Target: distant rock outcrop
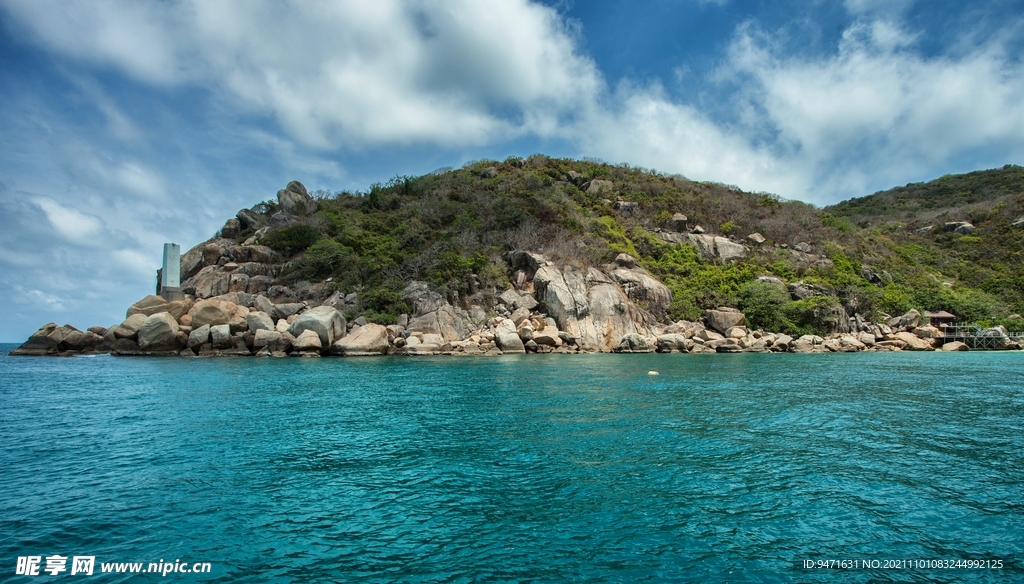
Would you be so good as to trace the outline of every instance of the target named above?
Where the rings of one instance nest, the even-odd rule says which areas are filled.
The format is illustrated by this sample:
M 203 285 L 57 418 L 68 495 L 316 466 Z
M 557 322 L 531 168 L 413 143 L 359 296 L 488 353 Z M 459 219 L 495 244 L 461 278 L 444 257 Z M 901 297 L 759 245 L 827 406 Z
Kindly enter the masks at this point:
M 570 334 L 582 348 L 605 352 L 614 349 L 625 335 L 633 333 L 650 335 L 649 325 L 657 320 L 648 312 L 635 305 L 612 277 L 596 268 L 582 268 L 574 266 L 542 265 L 532 277 L 538 299 L 546 308 L 548 313 L 556 322 L 559 329 Z
M 704 234 L 702 229 L 699 234 L 695 228 L 694 232 L 689 233 L 661 232 L 657 233 L 660 239 L 668 243 L 687 244 L 696 246 L 700 257 L 706 260 L 712 260 L 719 259 L 723 261 L 732 261 L 746 258 L 749 252 L 747 248 L 741 244 L 732 241 L 725 237 Z
M 309 196 L 304 185 L 297 181 L 292 181 L 283 189 L 278 191 L 277 196 L 281 210 L 288 215 L 299 216 L 306 216 L 315 213 L 318 207 L 316 202 L 313 198 Z
M 954 232 L 961 235 L 969 235 L 975 230 L 975 226 L 968 222 L 960 221 L 958 222 L 948 222 L 944 224 L 944 230 L 948 232 Z
M 604 268 L 615 282 L 619 284 L 628 298 L 660 318 L 665 316 L 672 300 L 672 295 L 668 287 L 652 276 L 645 270 L 637 265 L 637 261 L 633 257 L 623 253 L 618 255 L 613 263 Z

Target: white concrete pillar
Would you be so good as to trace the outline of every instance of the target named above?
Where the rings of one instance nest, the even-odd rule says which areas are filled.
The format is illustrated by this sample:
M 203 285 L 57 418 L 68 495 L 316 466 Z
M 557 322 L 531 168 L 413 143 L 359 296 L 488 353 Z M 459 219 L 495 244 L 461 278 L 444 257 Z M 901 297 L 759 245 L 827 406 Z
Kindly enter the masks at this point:
M 161 273 L 161 278 L 160 295 L 169 301 L 182 299 L 183 295 L 180 288 L 180 245 L 173 243 L 165 243 L 163 249 L 163 261 Z

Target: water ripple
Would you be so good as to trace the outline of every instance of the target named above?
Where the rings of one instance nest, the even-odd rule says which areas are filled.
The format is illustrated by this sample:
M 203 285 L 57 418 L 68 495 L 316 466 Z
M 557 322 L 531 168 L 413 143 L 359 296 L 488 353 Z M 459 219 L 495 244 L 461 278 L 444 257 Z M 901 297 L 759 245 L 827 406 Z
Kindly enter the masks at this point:
M 1024 552 L 1024 387 L 1019 353 L 968 354 L 540 356 L 487 359 L 202 360 L 146 359 L 0 359 L 0 485 L 0 545 L 10 578 L 17 555 L 92 554 L 100 561 L 154 561 L 177 558 L 214 563 L 208 581 L 631 582 L 696 581 L 808 582 L 847 581 L 1020 581 L 1024 572 L 1011 563 Z M 1009 564 L 1003 571 L 804 571 L 793 567 L 794 559 L 998 558 Z

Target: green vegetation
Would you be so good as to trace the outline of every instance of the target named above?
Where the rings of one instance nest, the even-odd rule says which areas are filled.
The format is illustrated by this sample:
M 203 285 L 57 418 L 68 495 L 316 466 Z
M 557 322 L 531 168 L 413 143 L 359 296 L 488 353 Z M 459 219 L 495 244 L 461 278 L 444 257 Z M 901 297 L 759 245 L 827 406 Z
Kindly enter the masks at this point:
M 926 183 L 913 183 L 864 197 L 849 199 L 826 209 L 832 216 L 849 218 L 858 223 L 875 223 L 879 221 L 906 221 L 926 224 L 937 218 L 946 218 L 950 221 L 959 220 L 977 220 L 1007 199 L 1019 198 L 1024 192 L 1024 167 L 1016 165 L 1007 165 L 999 169 L 980 171 L 959 175 L 948 175 Z
M 320 235 L 314 227 L 304 224 L 300 224 L 273 231 L 268 234 L 265 243 L 274 250 L 290 255 L 305 250 L 319 241 Z
M 746 193 L 727 185 L 697 182 L 644 169 L 535 155 L 528 158 L 472 162 L 459 169 L 444 169 L 419 177 L 398 177 L 363 192 L 318 196 L 319 210 L 299 224 L 270 232 L 262 241 L 289 258 L 281 283 L 331 280 L 340 290 L 359 291 L 362 313 L 379 322 L 393 322 L 396 315 L 410 310 L 400 297 L 404 284 L 413 279 L 428 281 L 456 304 L 492 306 L 495 297 L 509 286 L 505 255 L 514 248 L 542 252 L 554 261 L 578 265 L 601 265 L 626 252 L 673 291 L 670 318 L 696 320 L 704 309 L 725 305 L 741 307 L 754 327 L 800 334 L 828 329 L 842 309 L 871 318 L 908 311 L 946 309 L 961 319 L 1019 328 L 1021 321 L 1007 317 L 1024 312 L 1024 230 L 1008 226 L 1024 213 L 1024 168 L 1013 166 L 912 185 L 845 202 L 824 210 L 764 193 Z M 655 233 L 680 211 L 712 233 L 733 236 L 737 242 L 756 231 L 767 239 L 745 260 L 732 263 L 702 259 L 694 246 L 666 243 Z M 827 294 L 794 301 L 784 286 L 755 282 L 761 275 L 775 275 L 788 283 L 800 280 Z M 943 231 L 945 221 L 970 221 L 978 228 L 968 236 Z M 614 193 L 588 193 L 587 183 L 594 178 L 613 181 Z M 640 210 L 632 214 L 617 212 L 605 200 L 637 201 Z M 789 252 L 798 241 L 812 244 L 811 255 Z M 278 208 L 272 200 L 253 208 L 268 217 Z M 931 223 L 937 228 L 920 235 L 913 230 Z

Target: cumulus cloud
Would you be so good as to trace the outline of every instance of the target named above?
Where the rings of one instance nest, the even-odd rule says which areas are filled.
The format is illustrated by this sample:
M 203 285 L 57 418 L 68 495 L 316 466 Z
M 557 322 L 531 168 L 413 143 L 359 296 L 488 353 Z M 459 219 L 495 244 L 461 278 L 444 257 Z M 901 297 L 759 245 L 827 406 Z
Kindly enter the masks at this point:
M 273 116 L 291 142 L 326 151 L 417 145 L 465 148 L 528 138 L 569 140 L 583 153 L 761 190 L 776 190 L 785 196 L 821 202 L 862 194 L 864 189 L 924 171 L 968 150 L 1000 143 L 1019 153 L 1022 139 L 1012 130 L 1021 118 L 1022 69 L 997 36 L 952 55 L 924 56 L 914 50 L 919 36 L 901 21 L 911 1 L 846 0 L 845 7 L 855 18 L 832 53 L 811 57 L 789 53 L 753 22 L 740 26 L 714 79 L 727 81 L 698 89 L 708 99 L 732 104 L 733 119 L 724 119 L 674 99 L 656 83 L 638 87 L 624 79 L 610 89 L 593 61 L 580 51 L 577 35 L 554 8 L 519 0 L 501 2 L 398 0 L 320 4 L 228 0 L 138 4 L 124 0 L 105 0 L 87 5 L 49 0 L 3 0 L 7 11 L 44 45 L 71 58 L 116 69 L 150 84 L 210 88 L 240 109 Z M 155 201 L 165 192 L 159 174 L 127 160 L 97 173 Z M 102 94 L 92 90 L 101 109 L 120 127 L 131 127 Z
M 814 190 L 796 193 L 803 198 L 823 203 L 863 193 L 869 176 L 876 187 L 937 166 L 962 153 L 993 146 L 1017 156 L 1024 152 L 1024 139 L 1017 130 L 1024 118 L 1024 68 L 995 40 L 962 55 L 925 57 L 912 49 L 916 36 L 891 21 L 858 21 L 845 31 L 836 54 L 803 60 L 777 53 L 755 30 L 743 29 L 730 49 L 729 71 L 750 84 L 742 98 L 748 107 L 761 113 L 761 120 L 776 134 L 780 159 L 790 158 L 792 171 L 804 174 Z
M 241 105 L 272 114 L 295 140 L 314 147 L 422 143 L 449 145 L 480 144 L 525 133 L 544 135 L 558 128 L 601 83 L 593 62 L 578 53 L 556 10 L 522 0 L 483 3 L 470 0 L 446 2 L 383 0 L 374 2 L 286 3 L 233 0 L 152 3 L 106 0 L 86 4 L 46 0 L 4 0 L 5 9 L 51 50 L 81 61 L 116 68 L 148 83 L 171 85 L 194 84 L 218 88 L 236 98 Z
M 639 87 L 624 85 L 617 90 L 614 108 L 597 113 L 580 131 L 579 141 L 586 152 L 609 160 L 621 160 L 664 171 L 683 173 L 692 178 L 717 181 L 743 186 L 755 190 L 772 190 L 778 192 L 799 192 L 806 188 L 802 177 L 786 167 L 789 162 L 776 156 L 766 148 L 756 146 L 737 129 L 731 130 L 717 123 L 694 107 L 673 102 L 659 86 Z

